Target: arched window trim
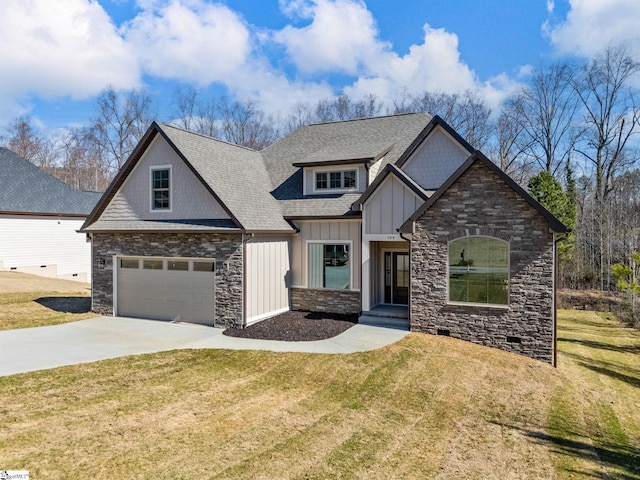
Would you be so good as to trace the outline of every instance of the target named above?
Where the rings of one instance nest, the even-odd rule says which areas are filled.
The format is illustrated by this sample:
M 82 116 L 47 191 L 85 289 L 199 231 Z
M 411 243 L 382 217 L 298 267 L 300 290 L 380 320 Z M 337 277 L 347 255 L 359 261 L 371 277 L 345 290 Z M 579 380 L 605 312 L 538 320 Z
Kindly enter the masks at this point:
M 488 235 L 482 235 L 463 235 L 450 240 L 447 243 L 447 303 L 451 305 L 472 306 L 478 306 L 494 308 L 508 308 L 510 300 L 510 242 L 494 236 Z M 451 300 L 451 282 L 452 278 L 451 273 L 451 261 L 450 256 L 451 248 L 451 244 L 463 240 L 468 240 L 473 238 L 485 238 L 506 245 L 507 266 L 506 267 L 506 283 L 507 287 L 505 303 L 491 303 L 457 300 Z

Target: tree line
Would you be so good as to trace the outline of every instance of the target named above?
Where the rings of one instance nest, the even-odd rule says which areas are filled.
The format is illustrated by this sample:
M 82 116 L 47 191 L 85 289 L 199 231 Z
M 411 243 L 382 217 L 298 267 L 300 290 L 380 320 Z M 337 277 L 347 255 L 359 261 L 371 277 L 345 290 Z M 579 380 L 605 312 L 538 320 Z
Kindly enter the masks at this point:
M 499 112 L 493 112 L 481 94 L 470 91 L 460 94 L 425 91 L 417 93 L 401 92 L 391 101 L 385 103 L 372 94 L 357 99 L 345 94 L 313 103 L 300 101 L 285 115 L 273 116 L 262 111 L 254 100 L 235 100 L 225 96 L 207 97 L 193 87 L 181 87 L 173 94 L 170 123 L 182 128 L 254 149 L 260 150 L 305 124 L 423 111 L 439 115 L 474 147 L 482 151 L 565 223 L 572 230 L 560 244 L 560 287 L 611 290 L 617 281 L 612 274 L 613 264 L 629 265 L 636 272 L 634 252 L 640 250 L 640 170 L 637 165 L 640 153 L 637 135 L 640 131 L 640 64 L 633 59 L 627 45 L 608 47 L 591 60 L 579 63 L 563 62 L 541 65 L 533 71 L 528 82 L 504 101 Z M 2 144 L 74 187 L 87 190 L 104 191 L 157 114 L 150 94 L 144 90 L 117 91 L 108 87 L 97 98 L 93 115 L 85 126 L 68 130 L 58 138 L 49 138 L 38 131 L 30 117 L 17 117 L 5 127 Z

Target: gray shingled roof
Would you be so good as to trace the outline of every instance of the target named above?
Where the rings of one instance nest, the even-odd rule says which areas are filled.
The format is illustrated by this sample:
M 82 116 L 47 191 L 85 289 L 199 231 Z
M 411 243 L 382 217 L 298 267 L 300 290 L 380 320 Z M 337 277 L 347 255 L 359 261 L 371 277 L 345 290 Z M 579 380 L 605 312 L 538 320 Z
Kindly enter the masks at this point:
M 165 124 L 159 124 L 160 129 L 184 157 L 195 169 L 242 226 L 245 230 L 262 231 L 293 231 L 291 225 L 285 221 L 279 204 L 269 192 L 270 182 L 260 153 L 249 149 L 224 142 L 205 136 L 196 134 Z
M 80 191 L 72 188 L 6 148 L 0 146 L 0 212 L 56 214 L 88 215 L 101 197 L 102 193 Z
M 125 180 L 154 137 L 159 133 L 167 140 L 227 210 L 234 221 L 236 227 L 251 231 L 293 231 L 292 226 L 284 219 L 359 215 L 351 210 L 351 205 L 360 197 L 361 193 L 351 193 L 321 196 L 304 196 L 302 186 L 302 169 L 293 164 L 313 164 L 322 162 L 359 161 L 382 158 L 382 168 L 396 161 L 428 124 L 432 117 L 424 113 L 408 114 L 319 124 L 304 126 L 261 152 L 256 151 L 183 130 L 169 125 L 154 123 L 105 194 L 102 202 L 82 227 L 88 231 L 129 230 L 177 230 L 224 229 L 231 226 L 186 224 L 178 222 L 161 223 L 151 222 L 122 222 L 114 224 L 99 219 L 101 212 Z
M 86 231 L 97 232 L 128 231 L 135 231 L 172 232 L 176 231 L 183 232 L 187 231 L 192 232 L 227 232 L 240 231 L 233 221 L 224 219 L 218 220 L 204 220 L 200 219 L 188 220 L 161 221 L 155 220 L 105 220 L 99 219 Z
M 303 196 L 301 168 L 293 164 L 315 163 L 322 157 L 328 161 L 373 158 L 391 146 L 390 150 L 383 156 L 381 168 L 396 161 L 428 124 L 432 117 L 425 113 L 408 114 L 317 124 L 304 126 L 262 151 L 262 155 L 271 181 L 273 196 L 282 203 L 283 214 L 287 217 L 318 216 L 329 216 L 342 215 L 349 212 L 350 206 L 360 196 L 352 194 L 320 197 Z

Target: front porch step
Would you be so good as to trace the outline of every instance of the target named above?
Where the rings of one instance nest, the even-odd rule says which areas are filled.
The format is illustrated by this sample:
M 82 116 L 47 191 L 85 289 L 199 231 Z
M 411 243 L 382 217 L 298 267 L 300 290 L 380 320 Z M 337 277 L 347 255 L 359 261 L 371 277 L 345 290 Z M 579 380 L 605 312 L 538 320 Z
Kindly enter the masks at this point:
M 409 330 L 409 320 L 406 318 L 393 317 L 376 315 L 372 315 L 368 312 L 360 316 L 358 322 L 360 324 L 390 328 L 402 330 Z

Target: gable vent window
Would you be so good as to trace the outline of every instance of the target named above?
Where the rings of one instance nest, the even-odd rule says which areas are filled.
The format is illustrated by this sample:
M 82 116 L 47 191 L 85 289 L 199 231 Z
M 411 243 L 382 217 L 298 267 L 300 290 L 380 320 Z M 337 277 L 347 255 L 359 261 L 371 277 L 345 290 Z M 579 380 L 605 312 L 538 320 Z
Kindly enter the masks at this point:
M 151 171 L 152 195 L 152 210 L 170 210 L 171 207 L 170 202 L 170 168 L 163 168 L 161 169 L 155 169 Z
M 329 190 L 352 189 L 356 188 L 356 178 L 357 170 L 346 170 L 344 171 L 315 172 L 315 184 L 316 190 Z

